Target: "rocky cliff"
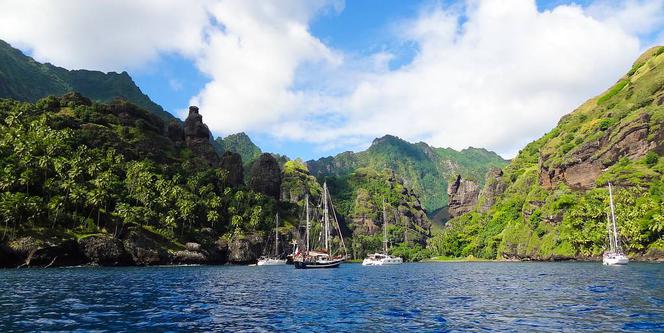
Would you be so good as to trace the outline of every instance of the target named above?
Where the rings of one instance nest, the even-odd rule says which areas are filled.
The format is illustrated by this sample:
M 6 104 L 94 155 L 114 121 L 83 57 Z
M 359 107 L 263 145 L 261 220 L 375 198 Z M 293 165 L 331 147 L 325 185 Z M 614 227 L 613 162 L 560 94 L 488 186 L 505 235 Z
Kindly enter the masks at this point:
M 664 253 L 664 201 L 664 163 L 661 157 L 664 152 L 664 47 L 656 47 L 645 52 L 634 64 L 631 70 L 603 94 L 589 100 L 561 119 L 555 128 L 541 138 L 527 145 L 509 165 L 488 174 L 475 206 L 465 214 L 458 215 L 448 223 L 448 227 L 429 244 L 430 249 L 440 255 L 547 260 L 599 258 L 605 249 L 608 206 L 607 182 L 613 183 L 619 232 L 624 247 L 632 257 L 647 259 L 662 258 Z M 451 187 L 452 201 L 464 202 L 464 192 L 475 196 L 476 187 L 464 191 L 461 184 Z M 456 210 L 467 211 L 467 207 L 459 204 Z
M 285 163 L 283 167 L 280 200 L 283 202 L 288 202 L 300 205 L 302 205 L 307 194 L 312 202 L 317 202 L 319 199 L 322 192 L 322 187 L 315 178 L 309 172 L 305 163 L 299 160 L 293 160 Z
M 480 186 L 478 182 L 471 180 L 463 179 L 461 175 L 457 175 L 456 179 L 449 184 L 447 191 L 449 197 L 448 212 L 451 218 L 459 216 L 472 210 L 478 202 L 478 198 L 480 191 Z
M 423 206 L 431 212 L 447 205 L 448 196 L 445 190 L 448 186 L 447 180 L 458 174 L 466 178 L 477 179 L 479 184 L 483 186 L 484 176 L 488 170 L 494 167 L 503 167 L 507 162 L 496 154 L 480 148 L 469 148 L 459 151 L 448 148 L 434 148 L 423 142 L 411 143 L 391 135 L 387 135 L 380 138 L 375 139 L 367 150 L 355 153 L 347 152 L 313 161 L 308 161 L 307 165 L 312 174 L 318 178 L 342 177 L 347 176 L 359 168 L 371 168 L 377 171 L 390 170 L 399 178 L 405 182 L 421 198 Z
M 261 193 L 276 199 L 279 199 L 281 188 L 281 169 L 276 159 L 271 154 L 263 153 L 253 164 L 251 170 L 249 182 L 249 186 L 253 191 Z
M 244 180 L 244 168 L 242 159 L 240 154 L 227 151 L 221 156 L 220 168 L 225 170 L 227 174 L 227 181 L 228 185 L 233 187 L 237 187 L 243 184 Z
M 219 157 L 217 153 L 210 142 L 211 138 L 211 134 L 207 126 L 202 122 L 202 117 L 197 106 L 189 106 L 189 113 L 184 123 L 184 134 L 186 146 L 197 156 L 208 162 L 210 166 L 215 166 L 219 164 Z

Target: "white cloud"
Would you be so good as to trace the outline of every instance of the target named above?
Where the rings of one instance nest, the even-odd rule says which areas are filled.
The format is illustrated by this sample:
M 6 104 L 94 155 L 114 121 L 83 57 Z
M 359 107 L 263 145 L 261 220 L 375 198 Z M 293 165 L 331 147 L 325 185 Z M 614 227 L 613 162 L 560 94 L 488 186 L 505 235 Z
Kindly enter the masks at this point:
M 47 61 L 68 68 L 79 68 L 120 71 L 138 67 L 154 59 L 164 52 L 175 52 L 193 57 L 202 47 L 204 40 L 204 30 L 210 24 L 204 0 L 185 1 L 173 0 L 102 0 L 98 1 L 76 0 L 43 1 L 37 0 L 0 0 L 0 38 L 16 46 L 31 50 L 34 57 L 41 61 Z
M 390 70 L 390 63 L 399 57 L 385 49 L 370 55 L 345 54 L 326 45 L 308 30 L 312 19 L 326 11 L 339 12 L 343 7 L 342 0 L 285 0 L 279 1 L 221 0 L 180 1 L 176 0 L 110 1 L 64 0 L 60 1 L 0 0 L 0 37 L 17 46 L 31 49 L 36 58 L 70 68 L 117 70 L 141 66 L 165 53 L 175 52 L 192 59 L 200 70 L 211 80 L 190 102 L 200 105 L 205 121 L 218 135 L 247 130 L 283 141 L 302 140 L 318 144 L 320 148 L 333 150 L 359 146 L 389 132 L 413 141 L 423 140 L 435 146 L 450 146 L 458 149 L 470 146 L 486 147 L 508 156 L 553 127 L 559 118 L 590 97 L 606 89 L 622 75 L 645 47 L 639 40 L 662 40 L 664 0 L 598 0 L 588 6 L 560 5 L 549 11 L 538 11 L 534 0 L 472 0 L 446 7 L 438 3 L 424 7 L 419 16 L 399 23 L 387 32 L 404 45 L 416 45 L 417 52 L 411 63 Z
M 414 141 L 423 140 L 435 146 L 449 146 L 459 149 L 469 146 L 486 147 L 509 157 L 528 142 L 550 130 L 561 116 L 568 113 L 585 100 L 606 89 L 625 73 L 640 52 L 640 44 L 636 33 L 615 22 L 615 18 L 623 15 L 619 10 L 633 10 L 631 6 L 620 7 L 613 15 L 604 19 L 592 16 L 584 8 L 574 5 L 560 5 L 549 11 L 539 11 L 533 0 L 512 0 L 508 1 L 471 1 L 460 11 L 458 6 L 447 9 L 440 6 L 423 10 L 420 16 L 402 26 L 402 37 L 418 44 L 419 52 L 410 64 L 393 71 L 366 71 L 342 76 L 353 78 L 343 83 L 354 88 L 350 93 L 330 101 L 322 121 L 319 114 L 303 113 L 279 123 L 279 128 L 268 129 L 278 136 L 294 140 L 308 140 L 330 146 L 329 141 L 354 142 L 359 138 L 369 139 L 389 133 Z M 638 29 L 639 34 L 649 31 L 646 27 Z M 342 120 L 337 123 L 330 123 L 329 118 Z M 650 11 L 640 11 L 650 17 Z
M 423 12 L 421 16 L 404 27 L 407 36 L 416 42 L 420 50 L 412 63 L 398 70 L 378 75 L 359 82 L 354 92 L 344 99 L 344 112 L 349 118 L 343 126 L 327 130 L 322 123 L 317 131 L 319 139 L 354 136 L 371 137 L 391 133 L 413 140 L 423 139 L 433 145 L 460 148 L 471 146 L 487 147 L 509 156 L 529 141 L 549 130 L 561 116 L 569 112 L 581 102 L 605 89 L 625 72 L 639 53 L 639 40 L 615 24 L 593 18 L 578 6 L 559 6 L 551 11 L 538 12 L 534 1 L 514 0 L 510 1 L 471 1 L 464 12 L 450 11 L 440 8 Z
M 313 98 L 291 88 L 295 81 L 296 69 L 306 63 L 315 63 L 320 66 L 339 64 L 341 57 L 309 33 L 308 24 L 313 15 L 326 8 L 330 3 L 326 1 L 282 1 L 278 2 L 260 1 L 218 1 L 211 9 L 212 16 L 219 24 L 219 28 L 210 32 L 207 43 L 197 61 L 199 69 L 213 78 L 190 103 L 199 105 L 206 121 L 213 131 L 225 133 L 247 130 L 259 130 L 277 122 L 281 122 L 285 117 L 298 115 L 299 108 L 305 103 L 311 104 L 316 102 Z

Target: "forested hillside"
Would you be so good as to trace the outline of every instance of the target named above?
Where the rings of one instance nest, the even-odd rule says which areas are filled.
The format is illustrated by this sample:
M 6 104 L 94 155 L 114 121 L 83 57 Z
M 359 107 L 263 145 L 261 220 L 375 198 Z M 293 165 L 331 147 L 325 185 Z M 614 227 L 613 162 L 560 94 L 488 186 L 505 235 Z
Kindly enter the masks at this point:
M 59 98 L 47 97 L 34 104 L 6 99 L 0 101 L 0 245 L 0 265 L 9 265 L 32 259 L 32 264 L 46 264 L 52 260 L 57 264 L 74 264 L 90 261 L 100 264 L 147 264 L 189 262 L 226 262 L 233 253 L 233 247 L 247 247 L 242 241 L 247 235 L 259 235 L 272 227 L 277 207 L 276 198 L 231 182 L 230 176 L 237 168 L 229 170 L 217 166 L 217 157 L 209 155 L 209 132 L 194 107 L 183 127 L 176 121 L 165 124 L 160 118 L 134 105 L 121 101 L 105 104 L 94 103 L 80 95 L 72 93 Z M 251 241 L 251 246 L 258 247 L 261 241 Z M 259 167 L 256 183 L 261 184 Z M 199 244 L 188 247 L 187 242 Z
M 34 103 L 40 99 L 52 95 L 58 96 L 73 91 L 78 92 L 94 101 L 101 102 L 110 102 L 114 99 L 119 98 L 124 99 L 138 106 L 155 114 L 164 120 L 176 119 L 169 113 L 164 111 L 162 107 L 155 103 L 139 89 L 127 72 L 117 73 L 105 73 L 97 71 L 81 70 L 69 70 L 46 63 L 42 64 L 25 55 L 19 50 L 12 47 L 0 39 L 0 98 L 7 98 Z
M 424 208 L 431 212 L 446 206 L 448 202 L 447 193 L 448 182 L 458 174 L 483 182 L 485 174 L 493 167 L 502 167 L 507 163 L 499 155 L 481 148 L 469 148 L 459 151 L 448 148 L 434 148 L 422 142 L 413 144 L 394 136 L 388 135 L 373 140 L 372 145 L 366 150 L 358 153 L 346 152 L 334 156 L 307 162 L 309 168 L 316 177 L 346 177 L 359 168 L 370 168 L 380 172 L 386 169 L 392 171 L 420 197 Z
M 429 242 L 429 247 L 435 254 L 447 256 L 473 256 L 485 258 L 512 258 L 553 259 L 598 257 L 604 250 L 607 236 L 608 182 L 614 184 L 618 226 L 626 249 L 631 255 L 655 258 L 664 256 L 664 160 L 660 157 L 664 152 L 664 47 L 656 47 L 648 51 L 637 60 L 631 70 L 606 92 L 586 102 L 573 112 L 563 117 L 554 129 L 541 138 L 527 145 L 503 171 L 489 176 L 471 211 L 453 219 L 445 230 Z

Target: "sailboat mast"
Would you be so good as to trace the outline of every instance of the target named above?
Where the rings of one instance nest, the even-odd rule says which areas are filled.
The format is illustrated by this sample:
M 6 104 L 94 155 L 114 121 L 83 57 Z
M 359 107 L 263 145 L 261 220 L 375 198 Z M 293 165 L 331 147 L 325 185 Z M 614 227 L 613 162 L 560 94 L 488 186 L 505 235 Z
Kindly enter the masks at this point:
M 611 224 L 611 219 L 609 214 L 607 211 L 607 229 L 609 240 L 609 251 L 611 252 L 615 252 L 613 236 Z
M 385 254 L 389 253 L 387 248 L 388 246 L 387 235 L 387 220 L 385 206 L 385 199 L 383 199 L 383 249 Z
M 275 237 L 275 257 L 277 257 L 279 253 L 278 248 L 278 234 L 279 216 L 277 212 L 276 216 Z
M 613 233 L 614 249 L 618 250 L 618 236 L 616 222 L 615 213 L 614 202 L 613 204 L 612 188 L 611 183 L 608 183 L 609 187 L 610 203 L 611 212 L 613 228 Z
M 305 202 L 306 208 L 306 255 L 310 254 L 309 253 L 310 244 L 309 241 L 309 197 L 307 193 L 306 198 L 306 204 Z
M 325 249 L 330 255 L 329 241 L 329 237 L 330 233 L 329 228 L 328 202 L 327 194 L 328 192 L 326 182 L 324 182 L 323 191 L 323 196 L 324 214 L 325 236 Z

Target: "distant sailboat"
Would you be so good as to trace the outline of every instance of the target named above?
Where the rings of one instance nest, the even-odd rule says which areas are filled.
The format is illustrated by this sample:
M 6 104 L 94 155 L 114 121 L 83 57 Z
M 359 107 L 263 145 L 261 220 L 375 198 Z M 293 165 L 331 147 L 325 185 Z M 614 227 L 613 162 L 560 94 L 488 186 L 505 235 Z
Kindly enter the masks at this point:
M 278 233 L 279 217 L 276 213 L 275 222 L 275 252 L 274 257 L 262 257 L 258 259 L 257 266 L 263 266 L 282 265 L 286 265 L 286 259 L 279 259 L 279 248 L 278 243 L 279 237 Z
M 619 235 L 618 234 L 615 215 L 615 210 L 613 200 L 611 183 L 608 183 L 609 187 L 610 205 L 611 216 L 608 222 L 609 250 L 604 253 L 603 258 L 603 265 L 624 265 L 628 264 L 629 260 L 627 256 L 624 253 L 618 242 Z
M 385 200 L 383 200 L 383 253 L 376 253 L 368 255 L 363 261 L 361 265 L 368 266 L 374 266 L 391 265 L 402 264 L 404 260 L 400 257 L 388 255 L 388 250 L 387 225 L 387 219 L 385 207 Z
M 309 198 L 307 194 L 305 201 L 306 211 L 305 251 L 302 253 L 296 253 L 293 260 L 296 268 L 300 269 L 323 268 L 337 268 L 346 259 L 346 250 L 345 246 L 338 222 L 336 218 L 336 214 L 333 214 L 336 229 L 340 238 L 341 248 L 344 254 L 343 256 L 333 256 L 330 244 L 331 228 L 329 214 L 329 207 L 328 205 L 331 201 L 326 183 L 323 184 L 323 196 L 322 201 L 323 207 L 324 247 L 319 251 L 311 250 L 310 233 L 310 221 Z

